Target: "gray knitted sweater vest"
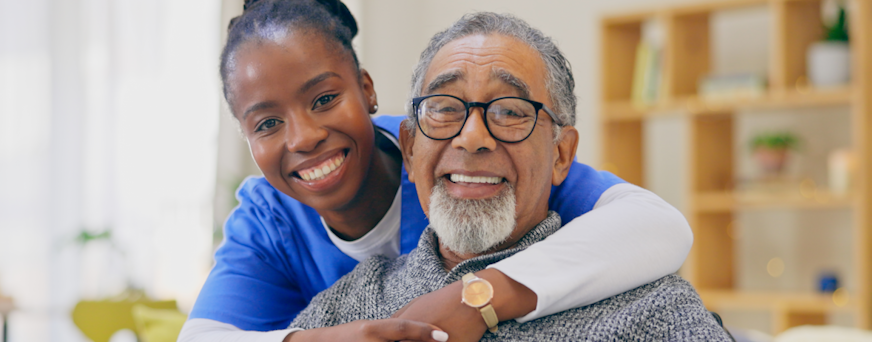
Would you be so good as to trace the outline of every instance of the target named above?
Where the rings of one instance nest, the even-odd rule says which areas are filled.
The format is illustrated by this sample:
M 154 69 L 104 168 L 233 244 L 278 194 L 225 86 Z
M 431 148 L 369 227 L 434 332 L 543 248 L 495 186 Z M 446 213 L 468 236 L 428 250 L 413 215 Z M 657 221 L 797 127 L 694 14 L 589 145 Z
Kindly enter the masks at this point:
M 569 310 L 524 323 L 512 320 L 501 322 L 497 333 L 486 332 L 481 341 L 730 341 L 729 337 L 708 312 L 692 286 L 677 275 L 670 275 L 647 284 L 584 307 Z M 422 235 L 418 247 L 409 254 L 392 260 L 381 256 L 374 256 L 362 262 L 350 273 L 316 296 L 291 324 L 291 327 L 307 329 L 337 325 L 361 319 L 388 319 L 393 313 L 418 296 L 437 290 L 459 279 L 466 273 L 479 271 L 522 250 L 556 232 L 562 225 L 558 214 L 550 211 L 548 217 L 523 237 L 515 247 L 464 261 L 448 272 L 444 269 L 438 253 L 438 241 L 432 229 L 428 227 Z

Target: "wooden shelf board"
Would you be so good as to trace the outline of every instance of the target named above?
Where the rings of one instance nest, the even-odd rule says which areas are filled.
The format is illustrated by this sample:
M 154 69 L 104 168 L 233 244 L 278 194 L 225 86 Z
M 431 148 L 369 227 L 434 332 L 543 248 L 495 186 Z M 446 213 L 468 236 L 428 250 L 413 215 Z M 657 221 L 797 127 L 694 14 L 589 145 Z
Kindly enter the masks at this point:
M 713 290 L 697 290 L 705 305 L 711 310 L 715 311 L 728 309 L 786 311 L 797 313 L 818 313 L 849 312 L 855 309 L 854 303 L 850 301 L 843 306 L 837 306 L 832 299 L 832 295 L 828 294 L 797 292 L 757 291 Z
M 799 193 L 788 193 L 742 192 L 722 191 L 724 192 L 704 192 L 694 194 L 693 202 L 695 210 L 701 212 L 722 212 L 736 210 L 751 210 L 784 208 L 789 209 L 824 209 L 847 208 L 852 206 L 854 202 L 853 197 L 849 195 L 838 196 L 825 191 L 817 191 L 814 195 L 804 196 Z
M 666 115 L 702 115 L 721 114 L 742 109 L 779 109 L 847 105 L 851 104 L 854 98 L 853 88 L 847 87 L 841 87 L 832 89 L 818 90 L 793 91 L 786 93 L 771 93 L 765 96 L 756 98 L 740 98 L 728 100 L 706 100 L 696 97 L 683 98 L 651 105 L 636 105 L 629 101 L 614 101 L 604 105 L 604 117 L 608 120 L 620 120 L 636 119 Z

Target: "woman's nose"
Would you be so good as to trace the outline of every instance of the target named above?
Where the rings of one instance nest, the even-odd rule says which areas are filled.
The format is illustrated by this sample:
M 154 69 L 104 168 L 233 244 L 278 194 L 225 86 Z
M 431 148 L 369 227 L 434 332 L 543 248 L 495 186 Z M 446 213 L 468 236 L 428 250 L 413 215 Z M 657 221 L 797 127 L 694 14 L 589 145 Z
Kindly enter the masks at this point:
M 286 147 L 289 152 L 302 153 L 310 152 L 316 149 L 319 144 L 326 139 L 328 135 L 328 131 L 319 124 L 317 120 L 308 115 L 300 115 L 291 120 L 290 125 L 286 125 L 285 134 Z

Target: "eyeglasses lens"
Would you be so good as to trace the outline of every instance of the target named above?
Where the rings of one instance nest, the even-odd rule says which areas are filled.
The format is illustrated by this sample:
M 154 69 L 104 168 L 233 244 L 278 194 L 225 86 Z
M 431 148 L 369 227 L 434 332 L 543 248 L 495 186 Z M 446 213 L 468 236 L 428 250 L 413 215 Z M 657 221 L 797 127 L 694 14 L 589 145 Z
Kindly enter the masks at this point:
M 536 123 L 536 111 L 534 106 L 530 103 L 521 99 L 509 98 L 496 101 L 490 104 L 487 109 L 486 118 L 488 127 L 492 135 L 497 139 L 508 142 L 515 142 L 525 139 L 530 133 Z M 455 98 L 446 96 L 433 96 L 422 101 L 418 107 L 417 114 L 423 133 L 434 139 L 446 139 L 457 135 L 461 130 L 467 115 L 465 103 Z

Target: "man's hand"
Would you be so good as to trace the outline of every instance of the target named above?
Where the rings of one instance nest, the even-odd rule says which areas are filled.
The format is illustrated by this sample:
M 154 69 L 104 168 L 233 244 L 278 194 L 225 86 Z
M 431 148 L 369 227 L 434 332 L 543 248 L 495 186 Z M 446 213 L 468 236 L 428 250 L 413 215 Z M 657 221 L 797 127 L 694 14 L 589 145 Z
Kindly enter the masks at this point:
M 486 324 L 479 310 L 468 306 L 461 302 L 462 282 L 458 281 L 443 288 L 416 298 L 394 314 L 393 317 L 429 323 L 440 327 L 451 336 L 451 342 L 474 341 L 479 341 L 487 330 Z M 475 273 L 478 277 L 488 280 L 494 288 L 494 296 L 492 303 L 500 321 L 504 321 L 521 317 L 535 310 L 537 302 L 536 294 L 523 285 L 516 282 L 496 269 L 487 269 Z
M 461 303 L 461 295 L 462 283 L 458 281 L 438 290 L 421 296 L 415 299 L 394 314 L 393 317 L 429 323 L 443 328 L 451 337 L 450 342 L 480 341 L 487 329 L 483 318 L 478 310 Z
M 448 335 L 438 327 L 428 324 L 404 319 L 391 318 L 379 320 L 360 320 L 345 324 L 330 327 L 306 330 L 290 333 L 283 342 L 332 341 L 350 341 L 373 342 L 406 341 L 437 342 L 444 342 L 448 340 Z

